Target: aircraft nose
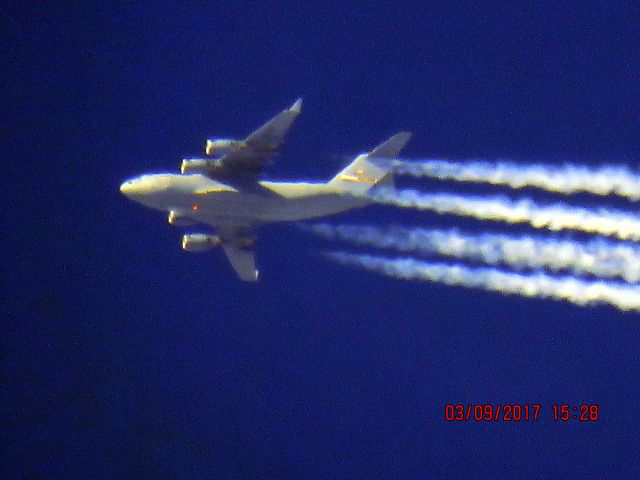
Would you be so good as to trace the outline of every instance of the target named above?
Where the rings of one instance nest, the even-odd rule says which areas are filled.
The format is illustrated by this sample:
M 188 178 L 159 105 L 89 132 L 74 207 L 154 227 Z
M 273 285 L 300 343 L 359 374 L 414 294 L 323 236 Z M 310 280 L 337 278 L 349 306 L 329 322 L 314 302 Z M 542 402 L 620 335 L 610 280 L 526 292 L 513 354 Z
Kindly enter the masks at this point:
M 133 184 L 131 181 L 127 181 L 121 184 L 119 189 L 122 194 L 126 196 L 130 196 L 133 192 L 134 189 Z

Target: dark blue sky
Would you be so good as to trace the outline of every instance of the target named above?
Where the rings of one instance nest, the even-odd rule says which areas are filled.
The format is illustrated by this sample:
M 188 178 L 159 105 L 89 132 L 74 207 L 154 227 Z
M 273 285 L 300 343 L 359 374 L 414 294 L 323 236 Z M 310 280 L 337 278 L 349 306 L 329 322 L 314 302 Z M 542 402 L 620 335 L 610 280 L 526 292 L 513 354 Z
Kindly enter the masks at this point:
M 126 200 L 117 190 L 122 179 L 147 171 L 177 171 L 182 157 L 200 154 L 207 136 L 242 136 L 302 95 L 306 106 L 269 178 L 329 179 L 344 163 L 343 155 L 365 150 L 402 128 L 415 132 L 406 154 L 412 157 L 429 156 L 567 160 L 596 164 L 613 161 L 637 168 L 640 156 L 639 91 L 640 8 L 630 2 L 447 2 L 429 6 L 418 3 L 210 3 L 196 1 L 114 7 L 109 3 L 4 6 L 0 18 L 3 81 L 0 150 L 5 163 L 1 188 L 7 199 L 3 225 L 0 465 L 3 478 L 633 478 L 640 472 L 638 408 L 640 327 L 638 316 L 605 307 L 588 308 L 421 283 L 405 283 L 330 264 L 314 253 L 327 245 L 287 225 L 265 228 L 257 249 L 263 281 L 255 286 L 238 282 L 220 252 L 194 256 L 180 251 L 180 230 L 167 225 L 165 219 Z M 444 420 L 444 404 L 455 403 L 540 403 L 544 407 L 538 423 L 449 423 Z M 339 221 L 471 226 L 455 219 L 376 207 L 340 216 Z M 597 423 L 553 423 L 551 404 L 599 403 L 602 417 Z

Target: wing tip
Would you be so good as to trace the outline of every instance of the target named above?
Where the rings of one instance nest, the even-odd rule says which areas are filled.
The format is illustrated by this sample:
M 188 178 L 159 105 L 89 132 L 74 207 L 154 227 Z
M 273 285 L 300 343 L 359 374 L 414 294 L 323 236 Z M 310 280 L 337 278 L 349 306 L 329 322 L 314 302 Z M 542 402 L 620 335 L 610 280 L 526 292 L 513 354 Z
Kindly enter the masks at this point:
M 253 273 L 247 272 L 242 272 L 236 271 L 236 273 L 239 279 L 244 282 L 249 283 L 255 283 L 259 281 L 260 277 L 260 273 L 258 270 L 254 270 Z
M 299 97 L 288 110 L 291 112 L 296 113 L 300 113 L 302 109 L 303 101 L 302 97 Z

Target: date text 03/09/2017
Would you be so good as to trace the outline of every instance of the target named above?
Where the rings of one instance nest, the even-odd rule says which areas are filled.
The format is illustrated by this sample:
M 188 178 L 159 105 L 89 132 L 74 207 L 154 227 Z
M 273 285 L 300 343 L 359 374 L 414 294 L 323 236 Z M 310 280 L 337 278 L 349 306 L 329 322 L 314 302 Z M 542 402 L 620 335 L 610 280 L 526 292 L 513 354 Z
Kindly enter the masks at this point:
M 543 408 L 541 404 L 445 404 L 445 421 L 454 422 L 496 422 L 500 421 L 505 422 L 536 422 L 541 419 L 551 419 L 556 422 L 567 422 L 571 421 L 588 422 L 598 421 L 600 417 L 600 409 L 598 404 L 582 404 L 574 406 L 569 404 L 554 404 L 549 409 Z

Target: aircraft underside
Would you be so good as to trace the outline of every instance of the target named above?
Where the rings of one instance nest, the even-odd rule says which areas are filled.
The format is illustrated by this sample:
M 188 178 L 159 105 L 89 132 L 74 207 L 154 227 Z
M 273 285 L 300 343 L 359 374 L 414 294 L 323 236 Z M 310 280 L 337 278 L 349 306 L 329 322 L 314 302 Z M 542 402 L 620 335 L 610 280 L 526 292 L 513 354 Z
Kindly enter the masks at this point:
M 315 195 L 310 197 L 294 199 L 287 199 L 275 197 L 264 197 L 257 195 L 248 195 L 240 193 L 223 193 L 221 194 L 212 194 L 212 198 L 198 198 L 194 197 L 192 201 L 169 209 L 179 211 L 188 212 L 186 216 L 199 223 L 204 223 L 216 225 L 223 223 L 227 225 L 252 225 L 279 222 L 285 222 L 296 221 L 333 215 L 371 204 L 370 199 L 336 195 Z
M 191 233 L 183 235 L 182 248 L 187 251 L 201 252 L 220 246 L 240 279 L 251 282 L 258 280 L 254 249 L 259 226 L 270 223 L 296 221 L 333 215 L 369 205 L 372 200 L 365 195 L 375 185 L 392 186 L 393 175 L 388 162 L 379 164 L 378 159 L 394 159 L 410 138 L 409 132 L 402 132 L 393 136 L 368 153 L 361 154 L 326 183 L 286 182 L 272 182 L 260 180 L 262 169 L 271 164 L 288 130 L 301 111 L 301 99 L 277 115 L 242 140 L 224 139 L 207 139 L 205 151 L 208 158 L 183 159 L 179 174 L 147 174 L 124 182 L 119 189 L 126 196 L 150 208 L 168 213 L 168 223 L 175 226 L 187 226 L 193 223 L 208 225 L 215 233 Z

